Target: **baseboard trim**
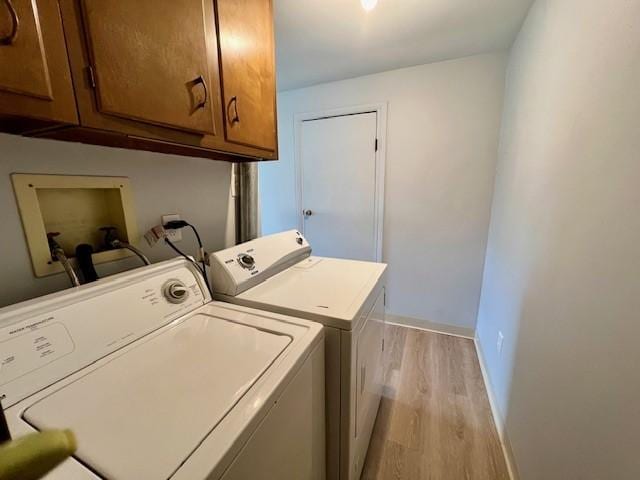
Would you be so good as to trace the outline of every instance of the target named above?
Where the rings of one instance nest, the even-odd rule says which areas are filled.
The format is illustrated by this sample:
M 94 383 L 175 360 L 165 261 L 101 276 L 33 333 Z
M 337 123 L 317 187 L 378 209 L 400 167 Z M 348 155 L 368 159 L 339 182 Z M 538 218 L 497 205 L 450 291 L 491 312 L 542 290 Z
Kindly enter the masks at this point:
M 386 323 L 427 331 L 466 338 L 473 339 L 475 338 L 475 331 L 471 328 L 455 326 L 437 323 L 431 321 L 395 315 L 386 312 L 385 317 Z
M 486 367 L 485 358 L 480 343 L 476 337 L 474 340 L 477 355 L 491 410 L 494 421 L 507 467 L 511 480 L 519 480 L 519 475 L 508 435 L 506 431 L 504 420 L 501 413 L 498 408 L 496 399 L 488 374 Z

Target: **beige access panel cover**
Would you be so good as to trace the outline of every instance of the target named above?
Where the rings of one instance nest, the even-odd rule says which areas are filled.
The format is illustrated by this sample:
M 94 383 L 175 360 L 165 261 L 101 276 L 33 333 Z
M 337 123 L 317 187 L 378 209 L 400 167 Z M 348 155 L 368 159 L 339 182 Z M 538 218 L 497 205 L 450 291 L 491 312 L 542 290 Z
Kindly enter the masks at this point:
M 97 252 L 93 256 L 93 262 L 97 264 L 121 259 L 132 255 L 130 251 L 122 249 L 99 251 L 103 233 L 98 229 L 103 226 L 115 226 L 121 240 L 136 244 L 138 237 L 130 183 L 127 177 L 52 175 L 21 174 L 17 173 L 12 175 L 14 189 L 35 276 L 41 277 L 65 271 L 59 261 L 52 261 L 47 239 L 47 232 L 54 231 L 61 232 L 56 239 L 74 263 L 75 246 L 81 243 L 91 244 Z

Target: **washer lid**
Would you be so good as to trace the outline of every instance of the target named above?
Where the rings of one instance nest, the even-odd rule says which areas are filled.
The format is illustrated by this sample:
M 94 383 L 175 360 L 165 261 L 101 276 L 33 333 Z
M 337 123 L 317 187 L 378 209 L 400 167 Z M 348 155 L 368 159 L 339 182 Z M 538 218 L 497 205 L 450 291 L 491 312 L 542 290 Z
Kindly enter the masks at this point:
M 78 450 L 75 457 L 103 477 L 120 479 L 169 478 L 267 369 L 291 341 L 290 337 L 261 330 L 202 314 L 197 314 L 154 337 L 141 340 L 137 346 L 33 405 L 24 412 L 24 419 L 38 429 L 71 428 L 78 437 Z

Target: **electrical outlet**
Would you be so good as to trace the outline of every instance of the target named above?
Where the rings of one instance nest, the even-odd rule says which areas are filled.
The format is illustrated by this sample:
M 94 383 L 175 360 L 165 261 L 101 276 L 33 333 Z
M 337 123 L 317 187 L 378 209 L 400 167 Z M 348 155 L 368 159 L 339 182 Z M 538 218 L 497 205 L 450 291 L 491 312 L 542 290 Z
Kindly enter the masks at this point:
M 503 332 L 499 331 L 497 337 L 497 343 L 496 345 L 498 354 L 501 354 L 503 346 L 504 338 Z
M 182 229 L 177 229 L 175 230 L 166 230 L 167 237 L 170 241 L 174 243 L 182 241 Z M 181 220 L 180 214 L 168 214 L 162 216 L 161 219 L 162 225 L 164 225 L 170 221 Z

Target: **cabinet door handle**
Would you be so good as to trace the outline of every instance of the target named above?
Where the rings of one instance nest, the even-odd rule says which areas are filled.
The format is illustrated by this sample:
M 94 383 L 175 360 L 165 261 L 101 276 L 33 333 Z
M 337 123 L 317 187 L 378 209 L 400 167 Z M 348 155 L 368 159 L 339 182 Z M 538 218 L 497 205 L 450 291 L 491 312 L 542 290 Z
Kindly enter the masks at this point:
M 230 119 L 230 123 L 232 124 L 240 122 L 240 118 L 239 116 L 237 102 L 238 104 L 237 96 L 233 96 L 230 100 L 228 105 L 227 114 Z M 233 106 L 233 116 L 229 114 L 232 104 Z
M 208 99 L 208 91 L 206 82 L 203 76 L 199 75 L 193 82 L 193 86 L 199 83 L 202 84 L 204 91 L 204 98 L 201 102 L 196 105 L 195 110 L 197 110 L 206 106 Z
M 4 37 L 0 38 L 0 45 L 10 45 L 14 43 L 18 34 L 19 26 L 19 19 L 16 11 L 13 5 L 11 0 L 3 0 L 10 14 L 12 22 L 12 29 L 10 33 Z

